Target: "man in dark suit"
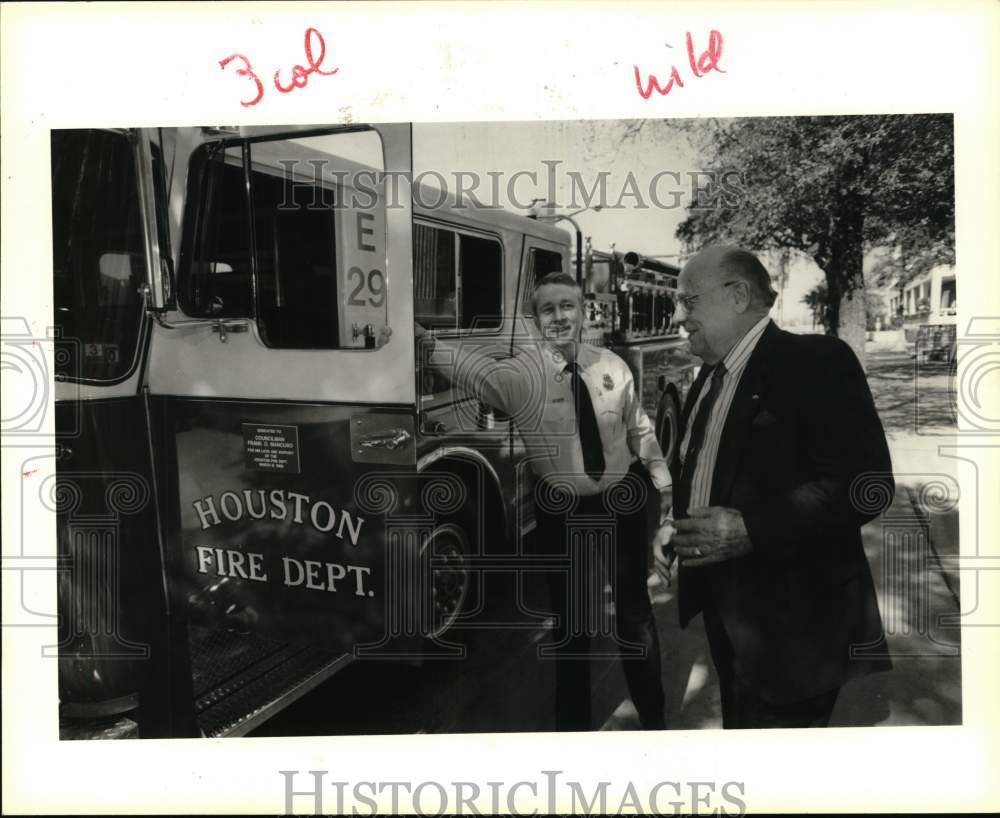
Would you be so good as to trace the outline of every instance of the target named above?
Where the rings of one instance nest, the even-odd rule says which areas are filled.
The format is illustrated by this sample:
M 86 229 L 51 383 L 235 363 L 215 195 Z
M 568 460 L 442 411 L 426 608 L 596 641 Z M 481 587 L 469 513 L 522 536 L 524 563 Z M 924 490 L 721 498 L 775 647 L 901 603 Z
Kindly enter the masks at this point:
M 733 247 L 715 246 L 689 260 L 679 278 L 679 315 L 703 367 L 687 398 L 681 422 L 683 436 L 673 465 L 675 528 L 666 556 L 657 554 L 658 571 L 668 571 L 674 556 L 679 558 L 679 603 L 682 628 L 701 610 L 721 687 L 723 722 L 725 728 L 826 726 L 841 686 L 851 677 L 890 667 L 882 642 L 882 623 L 859 529 L 891 503 L 894 490 L 888 447 L 863 370 L 850 348 L 836 337 L 792 334 L 778 329 L 767 315 L 775 297 L 767 271 L 753 254 Z

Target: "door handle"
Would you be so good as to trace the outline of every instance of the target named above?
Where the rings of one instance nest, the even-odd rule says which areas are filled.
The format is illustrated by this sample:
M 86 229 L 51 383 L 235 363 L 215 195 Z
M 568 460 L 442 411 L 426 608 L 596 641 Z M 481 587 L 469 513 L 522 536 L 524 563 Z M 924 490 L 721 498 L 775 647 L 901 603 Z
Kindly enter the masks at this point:
M 406 430 L 402 428 L 397 428 L 374 434 L 366 435 L 360 438 L 359 445 L 363 448 L 374 448 L 378 447 L 390 450 L 395 450 L 411 439 L 411 434 Z
M 227 323 L 221 319 L 215 321 L 212 326 L 212 331 L 220 335 L 219 340 L 223 343 L 227 343 L 227 333 L 245 333 L 249 331 L 248 325 L 244 322 L 235 322 Z

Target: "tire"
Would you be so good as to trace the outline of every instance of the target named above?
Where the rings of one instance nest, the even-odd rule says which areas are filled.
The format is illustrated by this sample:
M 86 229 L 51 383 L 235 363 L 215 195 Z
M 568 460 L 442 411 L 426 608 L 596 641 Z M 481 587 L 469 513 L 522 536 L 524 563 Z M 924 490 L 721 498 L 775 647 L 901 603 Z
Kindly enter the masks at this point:
M 672 462 L 676 449 L 679 444 L 680 420 L 681 411 L 679 399 L 674 385 L 668 385 L 661 397 L 657 406 L 655 430 L 657 440 L 668 464 Z
M 432 617 L 426 638 L 436 639 L 446 634 L 457 618 L 474 604 L 475 593 L 472 587 L 473 577 L 468 568 L 467 559 L 471 552 L 471 541 L 467 527 L 459 516 L 440 521 L 428 536 L 421 550 L 421 556 L 433 557 L 436 563 L 431 572 L 431 591 L 433 598 Z

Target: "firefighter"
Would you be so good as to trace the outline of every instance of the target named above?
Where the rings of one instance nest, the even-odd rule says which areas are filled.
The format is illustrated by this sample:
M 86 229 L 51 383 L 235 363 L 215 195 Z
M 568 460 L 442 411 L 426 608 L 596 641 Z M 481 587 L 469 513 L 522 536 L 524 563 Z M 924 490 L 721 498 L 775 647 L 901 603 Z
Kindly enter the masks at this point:
M 436 339 L 417 324 L 416 334 L 426 361 L 440 374 L 511 417 L 518 428 L 539 481 L 535 499 L 539 550 L 551 556 L 567 554 L 567 532 L 587 516 L 613 521 L 613 552 L 609 565 L 615 601 L 617 636 L 628 688 L 644 730 L 665 728 L 659 645 L 647 587 L 647 516 L 641 494 L 650 483 L 658 490 L 662 522 L 671 505 L 671 478 L 650 422 L 643 409 L 628 365 L 610 350 L 580 343 L 583 320 L 583 294 L 572 276 L 557 272 L 545 275 L 536 283 L 531 302 L 541 344 L 527 345 L 520 354 L 502 363 L 457 344 Z M 556 636 L 556 726 L 558 730 L 590 730 L 589 639 L 580 621 L 588 603 L 600 606 L 600 600 L 580 598 L 584 586 L 599 595 L 602 585 L 570 567 L 570 578 L 550 572 L 550 590 L 559 621 Z M 435 350 L 448 350 L 453 366 L 437 364 Z M 642 480 L 631 467 L 640 460 L 648 476 Z

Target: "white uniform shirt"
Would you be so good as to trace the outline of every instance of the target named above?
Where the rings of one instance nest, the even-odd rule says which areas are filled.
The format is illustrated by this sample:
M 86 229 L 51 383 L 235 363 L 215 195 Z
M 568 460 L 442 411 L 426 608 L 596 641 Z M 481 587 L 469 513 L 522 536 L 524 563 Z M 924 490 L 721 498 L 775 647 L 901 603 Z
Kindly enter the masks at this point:
M 570 375 L 564 371 L 566 362 L 562 354 L 546 343 L 520 345 L 516 357 L 497 361 L 459 342 L 436 341 L 430 364 L 457 385 L 510 416 L 523 439 L 535 475 L 556 478 L 582 496 L 595 495 L 622 479 L 637 456 L 643 461 L 658 491 L 671 486 L 671 479 L 651 423 L 641 405 L 628 364 L 609 350 L 579 343 L 576 359 L 592 400 L 604 453 L 605 471 L 597 482 L 585 473 Z
M 689 508 L 709 505 L 713 475 L 721 437 L 732 401 L 746 365 L 760 338 L 770 321 L 770 317 L 766 316 L 748 330 L 723 359 L 726 369 L 721 390 L 716 400 L 707 423 L 702 449 L 697 459 L 691 485 Z M 692 427 L 702 400 L 709 391 L 711 379 L 710 375 L 704 382 L 697 399 L 688 417 L 687 426 L 680 450 L 682 457 L 686 457 Z

